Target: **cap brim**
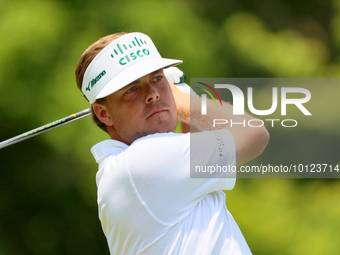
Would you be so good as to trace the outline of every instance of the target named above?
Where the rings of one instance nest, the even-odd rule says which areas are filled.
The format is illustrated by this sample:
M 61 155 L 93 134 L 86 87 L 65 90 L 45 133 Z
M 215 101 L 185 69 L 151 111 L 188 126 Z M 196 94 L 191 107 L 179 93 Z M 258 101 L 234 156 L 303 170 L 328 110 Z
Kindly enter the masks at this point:
M 106 84 L 96 97 L 96 99 L 103 98 L 117 91 L 131 83 L 136 80 L 144 76 L 160 69 L 172 66 L 179 64 L 183 62 L 182 60 L 178 60 L 162 58 L 151 58 L 137 63 L 126 69 L 113 78 L 113 79 Z

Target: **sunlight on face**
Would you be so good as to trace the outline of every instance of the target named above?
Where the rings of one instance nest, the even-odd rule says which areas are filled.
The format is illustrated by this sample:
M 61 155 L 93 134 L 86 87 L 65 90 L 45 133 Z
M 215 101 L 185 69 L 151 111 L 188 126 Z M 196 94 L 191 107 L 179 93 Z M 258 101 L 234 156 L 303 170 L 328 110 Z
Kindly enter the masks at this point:
M 106 99 L 107 113 L 111 118 L 114 124 L 108 128 L 114 130 L 123 142 L 130 144 L 135 140 L 144 136 L 155 133 L 174 132 L 177 124 L 177 111 L 174 98 L 171 89 L 162 69 L 145 76 L 137 80 L 118 91 L 110 95 Z

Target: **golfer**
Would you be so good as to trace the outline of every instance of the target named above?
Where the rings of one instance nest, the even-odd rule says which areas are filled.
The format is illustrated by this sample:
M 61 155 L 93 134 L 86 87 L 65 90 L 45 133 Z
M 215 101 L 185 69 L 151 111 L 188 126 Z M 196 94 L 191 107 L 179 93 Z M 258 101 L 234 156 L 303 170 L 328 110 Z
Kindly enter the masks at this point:
M 96 177 L 99 213 L 100 221 L 112 255 L 125 254 L 150 254 L 154 255 L 165 254 L 207 255 L 216 254 L 252 254 L 238 226 L 226 207 L 224 190 L 232 190 L 235 184 L 236 173 L 231 171 L 223 173 L 211 173 L 211 178 L 190 178 L 190 157 L 201 166 L 238 166 L 261 154 L 269 140 L 268 132 L 264 127 L 256 128 L 246 128 L 213 130 L 212 123 L 213 118 L 231 118 L 232 105 L 225 103 L 223 107 L 217 107 L 209 101 L 207 106 L 215 109 L 209 115 L 201 116 L 200 97 L 193 97 L 180 91 L 164 74 L 163 69 L 182 63 L 180 60 L 162 58 L 151 39 L 143 33 L 118 33 L 101 38 L 87 49 L 80 58 L 76 70 L 77 85 L 91 105 L 94 119 L 98 126 L 108 133 L 111 139 L 103 141 L 94 146 L 91 151 L 99 167 Z M 174 133 L 178 121 L 190 126 L 192 132 L 184 134 Z M 254 119 L 248 115 L 244 115 L 241 119 Z

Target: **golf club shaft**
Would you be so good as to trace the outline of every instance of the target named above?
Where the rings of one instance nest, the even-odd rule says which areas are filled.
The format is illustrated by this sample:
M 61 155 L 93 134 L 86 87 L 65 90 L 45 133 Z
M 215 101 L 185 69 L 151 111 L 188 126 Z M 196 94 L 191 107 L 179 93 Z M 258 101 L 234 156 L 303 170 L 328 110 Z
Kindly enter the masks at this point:
M 37 128 L 14 137 L 4 141 L 0 142 L 0 149 L 4 148 L 8 146 L 19 142 L 37 135 L 52 129 L 68 123 L 78 119 L 82 118 L 91 114 L 91 109 L 90 108 L 84 110 L 77 113 L 75 113 L 66 117 L 55 121 Z

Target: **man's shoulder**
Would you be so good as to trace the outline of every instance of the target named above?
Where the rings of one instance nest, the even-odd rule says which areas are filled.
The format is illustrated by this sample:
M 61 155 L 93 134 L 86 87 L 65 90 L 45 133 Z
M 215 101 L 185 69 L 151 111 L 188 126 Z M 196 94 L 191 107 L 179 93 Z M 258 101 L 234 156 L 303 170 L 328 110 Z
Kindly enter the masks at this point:
M 99 163 L 105 158 L 109 155 L 113 154 L 117 154 L 127 149 L 128 147 L 129 146 L 119 141 L 111 139 L 107 139 L 109 140 L 105 140 L 98 143 L 91 148 L 91 152 L 97 163 Z
M 102 141 L 98 143 L 91 148 L 91 151 L 97 163 L 99 163 L 109 155 L 117 155 L 129 149 L 134 150 L 134 149 L 141 150 L 144 148 L 148 148 L 148 150 L 153 149 L 158 149 L 161 147 L 164 149 L 174 144 L 178 143 L 178 139 L 184 141 L 183 139 L 185 136 L 189 137 L 189 134 L 185 134 L 169 132 L 170 133 L 157 133 L 148 135 L 140 138 L 134 141 L 130 146 L 126 144 L 116 140 L 110 139 Z
M 155 160 L 162 155 L 167 155 L 168 158 L 171 155 L 175 155 L 179 147 L 184 149 L 190 147 L 190 135 L 188 134 L 174 133 L 157 133 L 148 135 L 144 137 L 138 139 L 131 144 L 127 150 L 127 154 L 134 157 L 137 153 L 139 156 L 143 155 L 146 159 L 151 157 Z
M 173 139 L 179 138 L 190 135 L 188 134 L 190 133 L 185 134 L 181 133 L 167 132 L 169 133 L 157 133 L 148 135 L 140 138 L 134 141 L 131 145 L 132 146 L 143 141 L 144 142 L 160 142 L 165 141 L 163 142 L 170 141 L 170 139 Z

